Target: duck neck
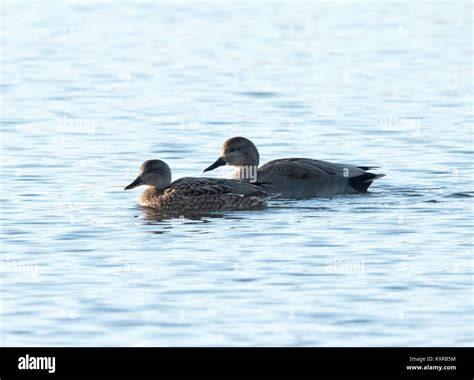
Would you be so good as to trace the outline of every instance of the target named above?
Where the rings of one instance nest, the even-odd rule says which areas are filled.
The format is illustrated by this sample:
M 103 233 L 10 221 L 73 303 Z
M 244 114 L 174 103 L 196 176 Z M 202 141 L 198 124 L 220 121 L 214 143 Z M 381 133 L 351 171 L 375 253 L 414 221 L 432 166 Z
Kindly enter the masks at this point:
M 234 170 L 233 177 L 231 178 L 236 179 L 241 181 L 250 182 L 257 182 L 258 165 L 245 165 L 240 166 L 234 166 Z
M 142 195 L 145 197 L 152 197 L 157 195 L 161 195 L 166 189 L 166 187 L 161 187 L 150 185 L 148 185 L 144 191 Z

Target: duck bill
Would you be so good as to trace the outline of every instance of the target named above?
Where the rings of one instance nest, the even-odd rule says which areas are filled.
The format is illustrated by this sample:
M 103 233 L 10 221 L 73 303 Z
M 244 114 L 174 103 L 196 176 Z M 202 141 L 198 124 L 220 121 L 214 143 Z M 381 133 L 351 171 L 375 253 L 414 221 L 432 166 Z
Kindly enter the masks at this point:
M 210 171 L 216 169 L 218 167 L 226 165 L 226 163 L 220 156 L 215 162 L 203 171 L 204 172 Z
M 132 189 L 139 186 L 143 185 L 144 183 L 143 179 L 139 176 L 135 179 L 135 180 L 124 188 L 124 190 L 127 190 Z

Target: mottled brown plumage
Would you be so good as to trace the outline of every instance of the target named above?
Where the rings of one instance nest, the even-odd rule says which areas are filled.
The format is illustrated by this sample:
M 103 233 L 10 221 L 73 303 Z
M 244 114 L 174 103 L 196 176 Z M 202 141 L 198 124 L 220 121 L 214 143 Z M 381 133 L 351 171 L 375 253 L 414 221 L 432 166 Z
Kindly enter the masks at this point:
M 165 211 L 178 212 L 182 213 L 235 210 L 247 210 L 264 208 L 269 194 L 258 186 L 243 182 L 234 180 L 210 178 L 203 178 L 187 177 L 179 179 L 171 183 L 171 171 L 166 163 L 160 160 L 150 160 L 142 164 L 140 173 L 136 180 L 125 188 L 127 190 L 143 184 L 151 186 L 140 196 L 138 203 L 143 206 Z

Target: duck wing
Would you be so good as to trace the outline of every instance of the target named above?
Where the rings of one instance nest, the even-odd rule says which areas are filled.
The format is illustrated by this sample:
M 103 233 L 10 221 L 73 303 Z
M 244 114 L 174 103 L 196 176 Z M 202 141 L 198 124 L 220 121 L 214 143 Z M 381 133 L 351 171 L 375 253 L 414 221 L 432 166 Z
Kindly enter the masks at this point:
M 258 195 L 263 196 L 267 194 L 261 187 L 240 181 L 215 178 L 185 177 L 173 182 L 169 187 L 172 191 L 188 197 L 193 197 L 209 195 L 217 195 L 230 194 L 242 196 L 247 196 Z
M 318 178 L 330 175 L 335 175 L 335 171 L 328 167 L 315 165 L 306 159 L 296 159 L 291 158 L 287 159 L 279 159 L 271 161 L 259 168 L 259 177 L 263 178 L 264 180 L 269 177 L 271 182 L 271 177 L 278 176 L 294 179 L 303 179 Z M 262 176 L 260 176 L 261 172 Z
M 303 158 L 288 158 L 284 159 L 279 159 L 271 161 L 259 168 L 259 171 L 266 177 L 265 173 L 282 176 L 293 179 L 316 179 L 327 176 L 334 176 L 350 178 L 362 175 L 371 167 L 361 167 L 318 160 Z

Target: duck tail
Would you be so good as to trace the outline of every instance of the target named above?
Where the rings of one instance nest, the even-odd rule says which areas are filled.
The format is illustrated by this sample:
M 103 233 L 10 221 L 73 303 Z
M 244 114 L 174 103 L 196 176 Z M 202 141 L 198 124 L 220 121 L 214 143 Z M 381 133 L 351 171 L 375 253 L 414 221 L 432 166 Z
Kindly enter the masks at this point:
M 364 174 L 355 177 L 349 178 L 348 182 L 351 187 L 360 192 L 366 192 L 374 180 L 381 178 L 385 176 L 385 174 L 364 173 Z

